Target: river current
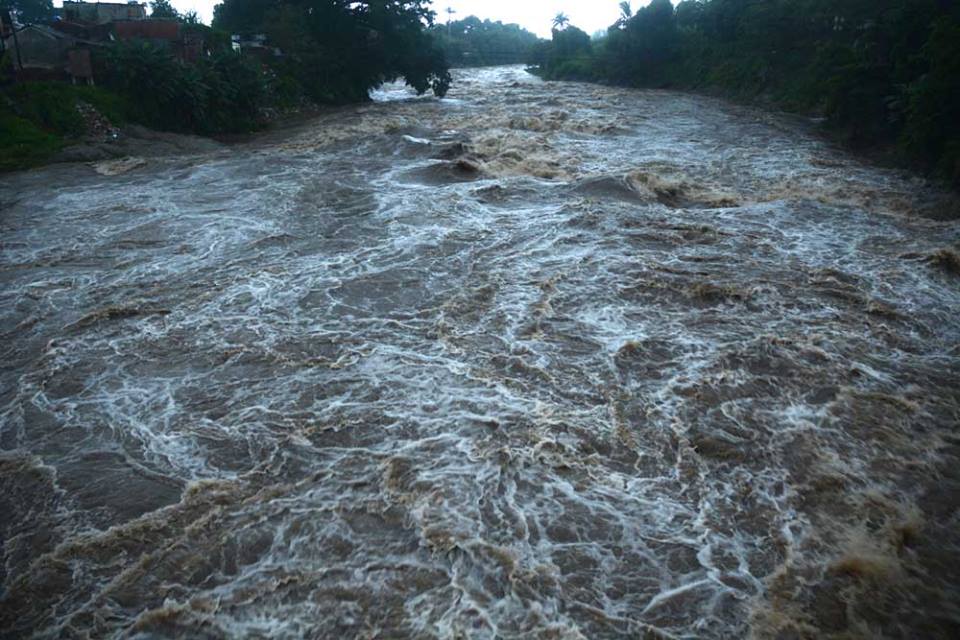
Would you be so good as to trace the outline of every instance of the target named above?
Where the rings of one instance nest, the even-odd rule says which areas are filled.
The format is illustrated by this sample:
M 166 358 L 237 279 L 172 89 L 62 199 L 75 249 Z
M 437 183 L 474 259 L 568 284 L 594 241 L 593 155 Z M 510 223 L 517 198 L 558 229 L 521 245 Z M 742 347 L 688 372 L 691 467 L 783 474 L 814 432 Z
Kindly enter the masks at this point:
M 2 177 L 0 192 L 0 638 L 778 638 L 960 638 L 960 224 L 941 219 L 949 198 L 917 178 L 867 165 L 817 138 L 805 122 L 692 95 L 540 81 L 519 68 L 460 71 L 448 99 L 415 99 L 397 86 L 377 92 L 373 104 L 344 108 L 219 152 L 134 163 L 56 166 Z

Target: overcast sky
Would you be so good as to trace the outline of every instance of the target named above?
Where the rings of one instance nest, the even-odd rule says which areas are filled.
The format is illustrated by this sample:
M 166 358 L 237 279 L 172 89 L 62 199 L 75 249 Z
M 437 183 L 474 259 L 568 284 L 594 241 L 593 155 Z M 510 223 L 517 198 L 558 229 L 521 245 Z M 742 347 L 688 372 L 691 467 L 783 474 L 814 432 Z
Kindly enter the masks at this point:
M 571 19 L 572 24 L 591 34 L 598 29 L 605 29 L 615 22 L 620 13 L 618 0 L 434 0 L 433 7 L 437 13 L 439 21 L 445 22 L 447 18 L 446 8 L 450 7 L 457 11 L 453 19 L 466 17 L 472 14 L 484 19 L 499 20 L 505 23 L 516 23 L 544 37 L 549 37 L 553 17 L 561 11 Z M 649 0 L 634 0 L 634 5 L 647 4 Z
M 472 14 L 482 18 L 516 23 L 544 37 L 549 37 L 552 19 L 558 12 L 565 12 L 574 25 L 589 33 L 605 28 L 614 22 L 619 14 L 619 0 L 433 0 L 433 6 L 440 21 L 446 22 L 445 8 L 450 7 L 457 11 L 454 18 L 459 19 Z M 196 10 L 203 20 L 208 23 L 212 17 L 213 8 L 221 0 L 172 0 L 172 4 L 180 11 Z M 648 4 L 649 0 L 633 0 L 634 8 Z M 58 0 L 57 5 L 63 4 Z

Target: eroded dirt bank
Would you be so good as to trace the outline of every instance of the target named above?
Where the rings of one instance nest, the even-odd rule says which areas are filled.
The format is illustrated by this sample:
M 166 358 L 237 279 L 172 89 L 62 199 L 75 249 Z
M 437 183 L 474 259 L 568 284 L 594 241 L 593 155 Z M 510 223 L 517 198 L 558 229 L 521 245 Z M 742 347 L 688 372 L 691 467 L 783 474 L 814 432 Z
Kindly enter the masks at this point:
M 957 496 L 960 489 L 960 277 L 958 224 L 924 218 L 944 197 L 918 181 L 862 165 L 784 120 L 704 98 L 540 81 L 509 68 L 461 72 L 450 99 L 404 101 L 400 90 L 382 91 L 376 104 L 330 112 L 307 126 L 242 146 L 124 166 L 59 166 L 0 178 L 0 319 L 3 343 L 0 373 L 0 637 L 72 637 L 803 638 L 954 638 L 960 629 Z

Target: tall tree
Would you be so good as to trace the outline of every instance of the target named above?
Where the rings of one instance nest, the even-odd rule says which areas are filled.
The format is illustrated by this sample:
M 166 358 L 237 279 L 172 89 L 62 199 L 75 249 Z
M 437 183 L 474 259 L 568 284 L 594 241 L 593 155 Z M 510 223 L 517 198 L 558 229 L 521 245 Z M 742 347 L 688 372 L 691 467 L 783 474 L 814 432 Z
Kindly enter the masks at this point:
M 150 4 L 152 10 L 150 18 L 171 19 L 176 19 L 180 17 L 179 12 L 174 8 L 169 0 L 153 0 Z
M 388 81 L 402 77 L 420 93 L 432 89 L 439 94 L 445 93 L 450 82 L 446 59 L 425 28 L 433 23 L 435 15 L 427 0 L 257 0 L 226 0 L 215 8 L 214 27 L 234 33 L 264 33 L 272 45 L 281 49 L 285 55 L 275 63 L 281 76 L 295 82 L 314 100 L 326 102 L 348 102 L 366 99 L 370 89 Z

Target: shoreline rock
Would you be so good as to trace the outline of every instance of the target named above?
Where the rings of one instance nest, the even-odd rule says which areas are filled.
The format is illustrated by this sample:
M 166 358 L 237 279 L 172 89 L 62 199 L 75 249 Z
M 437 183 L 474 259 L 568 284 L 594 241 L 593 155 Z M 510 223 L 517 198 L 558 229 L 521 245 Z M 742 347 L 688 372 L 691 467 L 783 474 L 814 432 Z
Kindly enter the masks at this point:
M 132 157 L 153 157 L 210 153 L 224 150 L 228 146 L 214 140 L 195 135 L 158 132 L 139 125 L 130 125 L 119 129 L 115 138 L 89 137 L 80 142 L 64 148 L 50 159 L 50 163 L 97 162 Z

